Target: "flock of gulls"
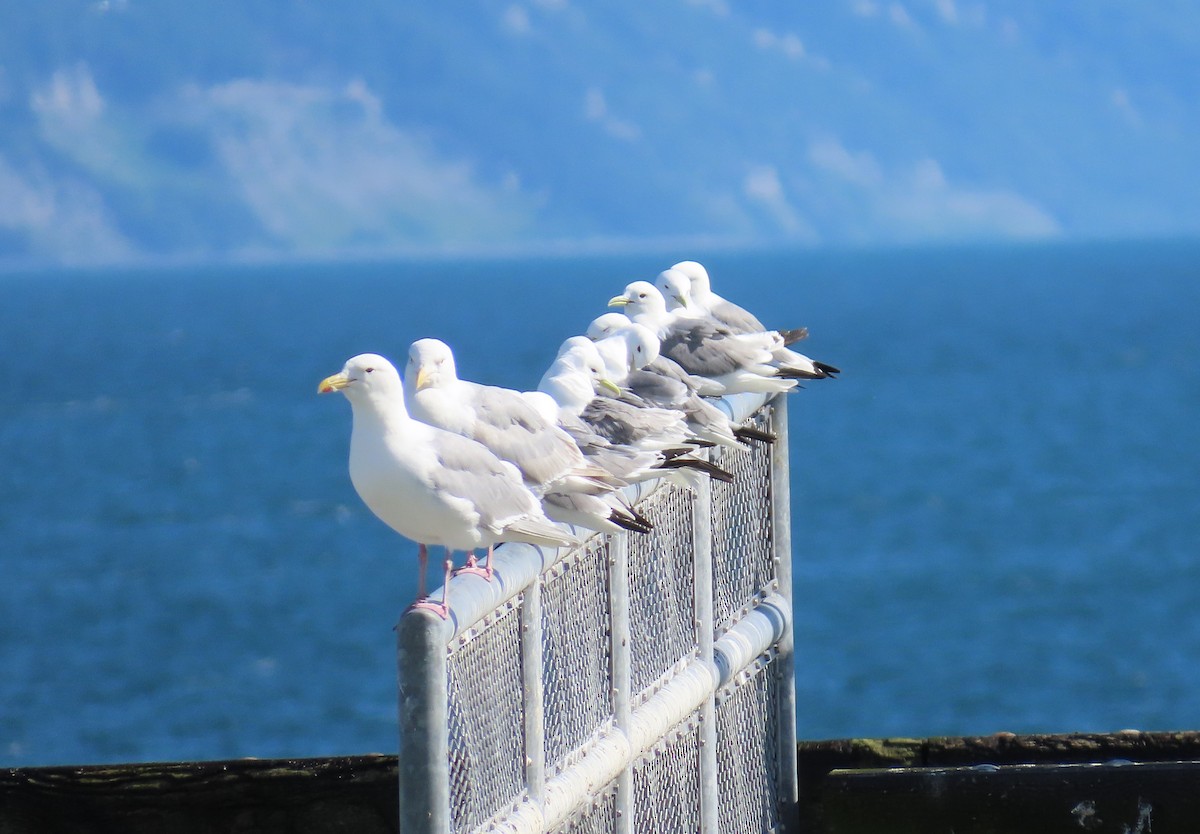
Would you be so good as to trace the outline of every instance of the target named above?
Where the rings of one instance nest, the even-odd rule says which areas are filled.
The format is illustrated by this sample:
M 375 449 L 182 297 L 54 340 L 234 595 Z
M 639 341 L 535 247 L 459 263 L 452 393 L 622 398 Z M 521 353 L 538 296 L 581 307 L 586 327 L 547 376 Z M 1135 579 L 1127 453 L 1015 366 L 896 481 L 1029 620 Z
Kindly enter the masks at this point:
M 771 331 L 752 314 L 714 293 L 705 267 L 686 260 L 659 274 L 654 282 L 634 281 L 608 305 L 623 310 L 596 317 L 584 335 L 566 338 L 535 391 L 518 391 L 459 379 L 451 347 L 434 338 L 412 343 L 403 374 L 381 354 L 362 354 L 349 359 L 341 371 L 319 382 L 318 393 L 343 392 L 353 408 L 349 468 L 352 485 L 370 510 L 395 531 L 417 543 L 421 569 L 416 606 L 448 617 L 447 595 L 455 550 L 469 555 L 462 571 L 490 577 L 493 545 L 510 541 L 557 547 L 579 543 L 563 523 L 599 532 L 648 532 L 654 525 L 627 501 L 623 486 L 665 477 L 685 486 L 704 476 L 728 481 L 733 477 L 697 452 L 715 445 L 737 448 L 774 438 L 754 427 L 736 425 L 707 398 L 743 392 L 787 392 L 804 380 L 834 377 L 838 369 L 790 349 L 808 330 Z M 443 596 L 439 602 L 425 598 L 429 546 L 445 548 Z M 481 566 L 474 552 L 487 548 Z

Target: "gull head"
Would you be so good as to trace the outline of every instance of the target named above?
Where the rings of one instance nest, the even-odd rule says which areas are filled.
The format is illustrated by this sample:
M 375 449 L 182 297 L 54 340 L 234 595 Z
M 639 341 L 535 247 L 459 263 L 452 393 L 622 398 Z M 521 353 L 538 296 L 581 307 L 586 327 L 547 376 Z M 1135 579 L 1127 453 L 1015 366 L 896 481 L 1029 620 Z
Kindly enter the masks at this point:
M 609 379 L 603 358 L 595 343 L 585 337 L 577 336 L 565 340 L 560 347 L 557 357 L 543 376 L 539 389 L 553 397 L 561 406 L 579 411 L 595 396 L 596 388 L 602 388 L 614 394 L 620 394 L 620 388 Z
M 682 261 L 672 266 L 671 270 L 680 272 L 689 280 L 691 287 L 692 298 L 702 298 L 708 295 L 711 291 L 710 277 L 705 267 L 696 261 Z
M 683 308 L 688 309 L 692 302 L 692 283 L 687 274 L 676 268 L 671 268 L 660 273 L 656 278 L 655 285 L 661 292 L 669 309 Z
M 318 393 L 322 394 L 340 391 L 353 401 L 356 397 L 377 395 L 392 396 L 394 392 L 402 392 L 402 387 L 398 372 L 389 360 L 377 354 L 360 354 L 348 360 L 341 371 L 322 380 L 318 386 Z
M 607 370 L 603 357 L 595 343 L 585 337 L 570 337 L 560 348 L 558 361 L 576 373 L 587 378 L 590 385 L 595 389 L 602 388 L 616 395 L 620 395 L 620 388 L 609 379 Z
M 659 289 L 649 282 L 643 281 L 637 281 L 629 284 L 622 295 L 610 299 L 608 306 L 624 307 L 628 316 L 635 321 L 640 317 L 646 316 L 656 320 L 661 318 L 667 314 L 667 307 L 665 299 Z
M 597 341 L 632 326 L 631 320 L 624 313 L 612 312 L 603 314 L 592 321 L 586 331 L 587 338 Z
M 457 380 L 455 361 L 451 348 L 439 339 L 426 338 L 415 341 L 410 345 L 408 362 L 405 373 L 405 382 L 414 392 L 429 387 L 439 387 Z
M 631 324 L 631 326 L 621 332 L 628 351 L 631 370 L 639 370 L 657 359 L 660 354 L 661 344 L 657 335 L 647 327 L 639 324 Z

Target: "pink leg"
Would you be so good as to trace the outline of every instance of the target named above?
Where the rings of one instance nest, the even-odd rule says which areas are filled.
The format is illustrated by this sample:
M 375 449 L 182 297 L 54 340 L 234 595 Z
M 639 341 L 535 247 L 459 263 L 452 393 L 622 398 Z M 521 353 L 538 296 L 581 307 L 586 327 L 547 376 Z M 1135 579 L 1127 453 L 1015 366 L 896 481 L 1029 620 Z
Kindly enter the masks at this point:
M 466 565 L 458 573 L 468 573 L 481 576 L 490 581 L 493 575 L 491 561 L 493 546 L 489 545 L 483 568 L 479 567 L 473 551 L 470 550 Z
M 426 579 L 428 563 L 428 547 L 424 544 L 418 544 L 419 571 L 418 590 L 417 595 L 418 599 L 426 597 Z
M 418 598 L 411 607 L 417 609 L 424 609 L 433 611 L 444 619 L 448 619 L 448 588 L 453 568 L 452 552 L 447 547 L 444 565 L 444 576 L 443 595 L 440 603 L 432 602 L 426 598 L 425 585 L 425 575 L 428 559 L 428 551 L 425 545 L 421 544 L 418 549 L 418 555 L 421 561 L 421 573 Z

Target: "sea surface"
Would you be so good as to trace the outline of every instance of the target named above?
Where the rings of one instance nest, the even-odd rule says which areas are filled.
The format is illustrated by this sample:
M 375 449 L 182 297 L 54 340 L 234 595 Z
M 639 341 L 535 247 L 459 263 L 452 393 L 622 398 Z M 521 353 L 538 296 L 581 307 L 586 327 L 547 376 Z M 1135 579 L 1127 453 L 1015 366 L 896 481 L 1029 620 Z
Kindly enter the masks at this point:
M 778 326 L 809 326 L 804 352 L 844 369 L 841 379 L 809 384 L 790 399 L 799 733 L 807 737 L 1200 729 L 1200 242 L 1154 242 L 908 250 L 745 253 L 676 251 L 619 256 L 0 274 L 0 666 L 0 766 L 348 754 L 396 750 L 394 623 L 415 592 L 415 548 L 372 517 L 353 493 L 346 469 L 351 410 L 341 396 L 317 397 L 315 384 L 359 351 L 403 357 L 412 339 L 435 335 L 454 345 L 463 377 L 515 387 L 533 388 L 561 340 L 582 330 L 624 286 L 687 256 L 707 262 L 716 288 Z

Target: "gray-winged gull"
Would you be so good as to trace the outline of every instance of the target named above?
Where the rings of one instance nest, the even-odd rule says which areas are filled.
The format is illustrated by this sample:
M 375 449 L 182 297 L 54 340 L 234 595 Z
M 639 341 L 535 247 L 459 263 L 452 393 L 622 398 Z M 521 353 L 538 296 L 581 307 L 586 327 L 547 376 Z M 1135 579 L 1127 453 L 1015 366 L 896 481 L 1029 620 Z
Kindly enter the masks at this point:
M 613 491 L 626 484 L 606 470 L 588 461 L 574 441 L 554 420 L 547 419 L 518 391 L 459 379 L 452 348 L 438 339 L 420 339 L 411 344 L 405 374 L 405 403 L 412 418 L 475 440 L 520 470 L 527 485 L 541 498 L 545 512 L 552 519 L 610 533 L 623 528 L 646 533 L 647 525 Z
M 775 367 L 771 352 L 779 345 L 778 338 L 767 334 L 733 334 L 708 320 L 682 318 L 671 313 L 660 290 L 649 282 L 637 281 L 628 285 L 623 294 L 610 299 L 609 306 L 621 306 L 634 322 L 648 326 L 661 340 L 661 354 L 674 360 L 689 373 L 706 378 L 723 393 L 757 392 L 772 393 L 790 390 L 796 386 L 798 378 L 811 378 L 812 374 L 796 369 Z
M 487 570 L 494 544 L 512 540 L 545 546 L 569 546 L 579 541 L 547 519 L 536 496 L 523 484 L 519 471 L 477 442 L 412 419 L 405 408 L 403 386 L 396 368 L 383 356 L 363 353 L 348 360 L 341 372 L 322 380 L 317 393 L 342 392 L 351 404 L 353 417 L 349 459 L 350 478 L 358 494 L 372 512 L 394 530 L 417 543 L 420 560 L 420 590 L 423 597 L 429 544 L 446 548 L 446 580 L 448 584 L 455 549 L 471 553 L 480 546 L 488 548 Z M 440 604 L 420 600 L 415 604 L 448 616 L 445 596 Z
M 621 399 L 639 404 L 677 410 L 683 414 L 693 435 L 702 441 L 739 449 L 746 448 L 741 440 L 752 439 L 771 441 L 774 436 L 751 427 L 739 427 L 722 411 L 699 394 L 702 384 L 697 377 L 688 374 L 674 361 L 659 355 L 660 344 L 656 335 L 646 327 L 630 321 L 624 315 L 608 313 L 589 324 L 587 335 L 592 338 L 605 361 L 610 377 L 622 390 Z
M 635 406 L 597 393 L 601 391 L 620 396 L 622 390 L 607 378 L 603 359 L 593 342 L 585 337 L 577 336 L 566 340 L 539 384 L 539 393 L 550 397 L 559 409 L 560 423 L 569 430 L 588 456 L 627 481 L 662 476 L 665 469 L 696 470 L 725 481 L 732 480 L 731 475 L 708 461 L 688 456 L 691 433 L 681 412 Z M 623 454 L 649 451 L 661 455 L 648 471 L 643 465 L 637 475 L 621 467 L 621 462 L 602 459 L 606 446 Z M 584 437 L 584 432 L 597 440 L 594 444 Z
M 712 291 L 710 277 L 706 268 L 698 262 L 689 260 L 674 264 L 670 269 L 681 273 L 689 280 L 691 300 L 708 315 L 734 333 L 754 333 L 769 330 L 756 316 L 743 308 Z M 801 328 L 779 331 L 787 346 L 808 337 L 807 328 Z M 665 295 L 670 295 L 663 284 L 656 280 L 656 284 Z
M 765 333 L 775 338 L 775 343 L 772 347 L 772 362 L 775 366 L 793 368 L 802 373 L 804 377 L 816 379 L 836 376 L 840 369 L 787 348 L 786 345 L 799 340 L 793 338 L 790 342 L 786 333 L 761 329 L 744 329 L 752 321 L 757 322 L 756 318 L 743 309 L 723 300 L 717 309 L 726 311 L 724 317 L 714 314 L 709 306 L 695 299 L 695 285 L 684 271 L 673 268 L 661 272 L 654 283 L 662 293 L 669 311 L 679 319 L 704 319 L 733 334 L 744 336 L 760 336 Z M 739 319 L 733 311 L 741 311 L 746 316 Z M 803 328 L 799 331 L 786 331 L 792 334 L 802 331 L 807 337 L 807 330 Z M 731 320 L 738 322 L 734 327 L 727 324 Z M 693 262 L 683 262 L 692 264 L 702 270 L 701 266 Z M 707 286 L 706 280 L 701 286 Z

